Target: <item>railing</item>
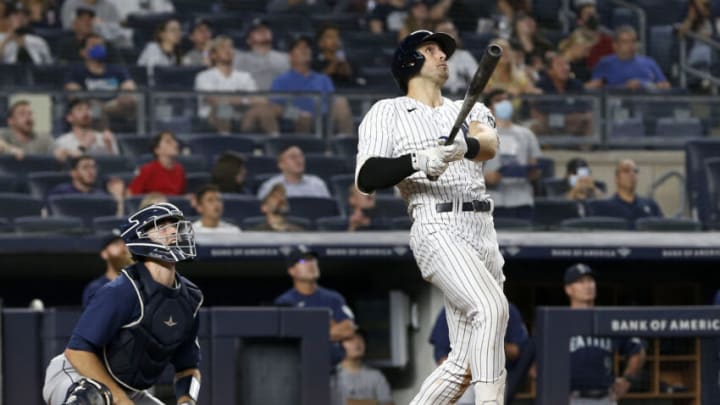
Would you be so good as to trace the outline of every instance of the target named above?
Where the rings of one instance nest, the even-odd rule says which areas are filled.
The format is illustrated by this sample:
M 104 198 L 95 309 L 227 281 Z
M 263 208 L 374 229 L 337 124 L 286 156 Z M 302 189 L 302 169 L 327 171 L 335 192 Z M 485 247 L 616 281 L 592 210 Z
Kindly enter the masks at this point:
M 720 42 L 704 36 L 689 31 L 680 37 L 679 48 L 680 85 L 684 88 L 687 88 L 688 75 L 704 80 L 709 81 L 712 85 L 713 94 L 717 94 L 720 83 L 720 78 L 713 76 L 710 71 L 704 71 L 691 66 L 688 63 L 688 38 L 702 43 L 712 48 L 716 51 L 720 51 Z

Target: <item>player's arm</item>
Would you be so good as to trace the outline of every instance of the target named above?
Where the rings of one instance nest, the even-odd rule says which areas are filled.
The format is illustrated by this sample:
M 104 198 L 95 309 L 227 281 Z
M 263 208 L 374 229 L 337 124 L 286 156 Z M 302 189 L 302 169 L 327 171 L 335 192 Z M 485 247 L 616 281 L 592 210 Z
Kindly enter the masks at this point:
M 346 319 L 339 322 L 333 321 L 335 320 L 330 320 L 330 340 L 335 342 L 344 340 L 352 336 L 357 328 L 353 320 L 351 319 Z
M 115 381 L 109 374 L 104 366 L 96 354 L 92 352 L 67 348 L 64 352 L 65 356 L 79 374 L 83 376 L 102 383 L 110 389 L 114 399 L 114 404 L 133 404 L 125 392 Z
M 465 158 L 477 161 L 486 161 L 495 157 L 499 146 L 498 135 L 496 129 L 478 121 L 471 121 L 469 127 L 468 133 L 466 138 L 468 147 L 467 153 L 465 154 Z
M 628 392 L 630 388 L 638 379 L 645 361 L 646 354 L 644 346 L 642 343 L 638 343 L 639 348 L 629 355 L 626 367 L 622 375 L 615 380 L 612 387 L 613 397 L 616 399 L 620 399 Z M 631 341 L 638 340 L 637 338 L 632 338 Z
M 175 393 L 178 405 L 184 405 L 188 404 L 195 405 L 199 394 L 201 377 L 200 371 L 196 368 L 191 368 L 175 373 Z

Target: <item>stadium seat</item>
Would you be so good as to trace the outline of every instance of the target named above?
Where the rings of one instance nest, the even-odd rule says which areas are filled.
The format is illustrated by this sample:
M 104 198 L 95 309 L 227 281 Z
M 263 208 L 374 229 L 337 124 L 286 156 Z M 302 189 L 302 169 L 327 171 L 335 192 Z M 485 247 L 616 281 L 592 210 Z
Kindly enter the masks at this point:
M 687 12 L 688 8 L 687 6 L 688 0 L 664 0 L 660 1 L 656 0 L 636 0 L 636 5 L 642 8 L 646 14 L 647 25 L 676 24 L 679 20 L 679 16 L 684 16 Z
M 367 90 L 375 90 L 387 93 L 392 92 L 399 92 L 397 85 L 389 69 L 385 66 L 361 66 L 358 71 L 358 78 L 364 79 L 365 83 L 363 88 Z
M 3 218 L 9 219 L 11 220 L 18 217 L 27 216 L 33 216 L 40 215 L 44 204 L 42 200 L 36 197 L 30 195 L 18 193 L 0 193 L 0 212 Z
M 617 7 L 612 10 L 611 24 L 611 28 L 616 28 L 624 25 L 628 25 L 632 27 L 637 31 L 639 30 L 639 24 L 637 14 L 633 11 L 629 9 L 621 7 Z
M 656 61 L 669 80 L 672 78 L 673 66 L 677 63 L 678 57 L 678 41 L 674 26 L 670 24 L 667 25 L 651 26 L 649 30 L 647 55 L 656 60 Z
M 244 231 L 253 230 L 253 228 L 257 226 L 266 222 L 266 217 L 264 216 L 246 217 L 241 223 L 241 227 Z M 306 218 L 295 217 L 293 216 L 289 216 L 285 218 L 287 222 L 298 226 L 305 230 L 314 230 L 313 226 L 312 221 Z
M 687 218 L 670 218 L 648 217 L 646 218 L 640 218 L 635 221 L 635 228 L 639 231 L 657 231 L 680 232 L 687 232 L 702 231 L 702 224 L 698 221 Z
M 25 179 L 27 175 L 32 172 L 47 171 L 59 171 L 62 166 L 53 156 L 35 155 L 27 155 L 22 160 L 18 160 L 14 157 L 10 155 L 2 155 L 0 158 L 0 173 L 15 175 L 21 179 Z
M 246 166 L 248 174 L 275 173 L 279 173 L 277 158 L 273 156 L 250 156 L 246 156 Z
M 353 49 L 366 49 L 370 48 L 373 52 L 377 53 L 377 48 L 386 47 L 395 47 L 397 44 L 397 35 L 393 32 L 374 33 L 366 30 L 354 30 L 352 31 L 343 31 L 341 34 L 343 40 L 343 44 L 346 50 Z M 349 51 L 347 57 L 350 58 L 354 55 Z
M 116 173 L 129 172 L 135 170 L 135 165 L 132 159 L 125 156 L 105 155 L 96 155 L 98 156 L 93 156 L 96 162 L 99 176 L 111 173 Z
M 123 217 L 114 216 L 114 215 L 112 216 L 107 216 L 97 217 L 93 218 L 93 222 L 92 227 L 93 231 L 98 234 L 106 234 L 110 233 L 114 230 L 119 229 L 123 224 L 127 223 L 127 219 Z M 130 214 L 129 213 L 126 209 L 126 214 Z
M 0 174 L 0 193 L 12 193 L 18 191 L 18 186 L 16 177 L 11 175 L 5 174 Z
M 155 66 L 154 69 L 152 86 L 157 90 L 177 90 L 186 91 L 194 88 L 194 83 L 196 75 L 207 67 L 202 66 Z
M 720 141 L 716 140 L 692 140 L 685 143 L 685 161 L 686 191 L 690 204 L 691 216 L 698 219 L 703 223 L 709 223 L 714 203 L 711 199 L 708 188 L 707 171 L 705 162 L 707 159 L 720 156 Z
M 551 178 L 555 176 L 555 162 L 552 158 L 546 157 L 537 157 L 537 164 L 541 170 L 541 178 Z
M 327 184 L 332 194 L 336 199 L 343 215 L 347 215 L 347 206 L 348 202 L 349 188 L 354 185 L 354 174 L 341 174 L 330 177 L 329 183 Z M 393 196 L 395 188 L 391 187 L 375 191 L 377 196 Z
M 533 0 L 532 9 L 533 9 L 533 13 L 539 25 L 550 27 L 557 27 L 559 24 L 558 20 L 559 12 L 563 6 L 563 0 Z
M 272 27 L 274 31 L 282 30 L 286 32 L 310 32 L 319 27 L 313 27 L 310 19 L 296 13 L 269 13 L 262 16 L 263 20 L 267 22 L 268 25 Z
M 68 195 L 48 196 L 48 203 L 52 217 L 63 217 L 68 216 L 81 218 L 88 228 L 92 227 L 92 222 L 94 217 L 115 215 L 117 212 L 117 203 L 110 195 L 83 195 L 72 194 Z
M 260 201 L 252 195 L 233 194 L 229 193 L 223 193 L 223 198 L 224 212 L 223 216 L 229 218 L 237 223 L 241 223 L 245 218 L 263 215 L 260 209 Z
M 395 230 L 410 230 L 412 226 L 412 220 L 406 215 L 407 216 L 403 216 L 392 218 L 391 219 L 391 228 Z
M 197 0 L 173 0 L 173 4 L 177 12 L 182 15 L 186 15 L 211 12 L 213 8 L 217 6 L 219 2 L 215 1 Z M 240 3 L 246 2 L 251 3 L 257 3 L 257 0 L 252 1 L 244 0 L 224 0 L 224 3 Z M 261 10 L 246 10 L 249 11 L 263 11 Z M 226 4 L 223 6 L 227 7 Z
M 297 146 L 306 154 L 321 154 L 325 153 L 326 147 L 325 140 L 315 137 L 292 135 L 282 135 L 280 136 L 267 139 L 264 143 L 265 155 L 273 157 L 277 157 L 280 152 L 281 151 L 290 146 Z
M 563 199 L 537 198 L 534 203 L 534 224 L 542 227 L 553 228 L 559 227 L 562 220 L 580 217 L 580 208 L 577 202 Z
M 711 203 L 711 204 L 708 208 L 708 213 L 706 222 L 709 227 L 716 228 L 720 223 L 720 157 L 715 158 L 709 158 L 705 160 L 705 164 L 707 181 L 707 194 Z
M 289 215 L 315 220 L 320 217 L 335 216 L 341 215 L 337 203 L 334 198 L 326 197 L 290 197 L 288 199 L 290 210 Z
M 600 231 L 604 230 L 609 231 L 623 231 L 629 229 L 629 224 L 625 219 L 614 217 L 590 216 L 586 217 L 566 219 L 560 222 L 560 227 L 562 230 L 573 231 Z
M 494 32 L 478 33 L 464 32 L 460 34 L 463 47 L 470 50 L 475 51 L 472 53 L 477 53 L 478 59 L 485 50 L 491 41 L 498 36 Z
M 545 196 L 550 197 L 563 197 L 568 190 L 569 187 L 568 180 L 564 178 L 542 178 L 542 187 L 545 192 Z
M 87 233 L 88 229 L 80 218 L 74 217 L 52 217 L 30 216 L 16 218 L 13 222 L 15 232 L 19 234 L 78 234 Z
M 0 234 L 13 232 L 13 228 L 9 220 L 5 218 L 0 218 Z
M 191 173 L 186 173 L 186 193 L 194 193 L 198 191 L 201 187 L 211 182 L 211 176 L 209 172 L 193 172 Z
M 131 134 L 116 134 L 116 139 L 120 148 L 121 154 L 129 158 L 146 154 L 151 153 L 151 138 L 147 136 Z
M 351 32 L 360 31 L 361 29 L 358 16 L 354 14 L 346 14 L 336 13 L 328 14 L 322 13 L 324 14 L 314 14 L 310 16 L 311 26 L 317 29 L 326 25 L 331 24 L 338 27 L 341 34 L 345 32 Z
M 403 200 L 398 197 L 386 195 L 378 195 L 376 198 L 376 203 L 375 210 L 378 216 L 389 218 L 408 216 L 407 209 Z
M 613 217 L 617 217 L 615 206 L 611 203 L 609 199 L 590 199 L 585 201 L 585 205 L 587 209 L 587 216 Z
M 197 216 L 198 214 L 187 197 L 183 196 L 167 196 L 168 202 L 174 205 L 183 212 L 186 217 L 190 217 Z
M 126 64 L 125 66 L 128 70 L 129 75 L 139 88 L 143 89 L 148 88 L 150 84 L 150 80 L 147 66 L 139 66 L 134 64 L 137 58 L 129 60 L 126 60 Z
M 255 147 L 255 141 L 251 138 L 239 135 L 197 135 L 188 138 L 186 144 L 194 155 L 201 155 L 205 157 L 209 165 L 212 165 L 216 157 L 226 151 L 232 151 L 244 154 L 253 154 Z
M 69 69 L 66 65 L 49 64 L 47 65 L 31 65 L 30 68 L 33 88 L 38 90 L 42 89 L 51 90 L 60 90 L 63 88 L 65 77 Z
M 610 136 L 616 138 L 626 137 L 633 138 L 644 137 L 646 133 L 645 125 L 641 117 L 635 117 L 624 120 L 613 121 Z
M 29 70 L 25 65 L 19 64 L 0 64 L 0 85 L 4 88 L 24 88 L 28 86 L 31 80 Z
M 353 169 L 347 166 L 347 159 L 341 157 L 337 157 L 313 154 L 305 154 L 305 172 L 309 174 L 313 174 L 320 177 L 327 182 L 333 175 L 353 173 Z
M 495 229 L 499 230 L 516 231 L 529 231 L 533 230 L 533 225 L 531 221 L 526 220 L 517 218 L 501 217 L 493 217 Z
M 682 119 L 678 119 L 671 117 L 664 117 L 657 120 L 655 134 L 658 136 L 686 137 L 687 136 L 703 136 L 703 131 L 702 124 L 699 118 L 693 117 Z
M 44 200 L 52 189 L 56 186 L 60 184 L 71 182 L 72 180 L 69 174 L 64 172 L 33 172 L 28 175 L 28 185 L 32 196 Z
M 355 159 L 356 155 L 357 155 L 358 139 L 357 137 L 342 136 L 338 136 L 330 139 L 331 148 L 334 154 L 338 156 L 344 157 L 347 159 Z
M 349 224 L 348 223 L 348 218 L 344 216 L 332 216 L 330 217 L 321 217 L 316 219 L 315 224 L 315 228 L 320 231 L 348 231 Z

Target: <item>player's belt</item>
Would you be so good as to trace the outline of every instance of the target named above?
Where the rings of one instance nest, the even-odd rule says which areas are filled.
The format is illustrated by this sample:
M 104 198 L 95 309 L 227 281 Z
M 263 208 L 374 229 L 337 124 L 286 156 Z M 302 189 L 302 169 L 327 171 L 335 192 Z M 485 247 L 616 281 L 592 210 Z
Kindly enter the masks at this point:
M 492 207 L 492 203 L 488 200 L 475 200 L 467 202 L 463 202 L 461 207 L 461 211 L 478 212 L 487 212 L 491 211 Z M 436 203 L 436 212 L 440 213 L 449 212 L 453 212 L 454 202 Z
M 575 398 L 580 398 L 599 399 L 604 398 L 609 396 L 609 389 L 588 389 L 572 391 L 571 396 Z

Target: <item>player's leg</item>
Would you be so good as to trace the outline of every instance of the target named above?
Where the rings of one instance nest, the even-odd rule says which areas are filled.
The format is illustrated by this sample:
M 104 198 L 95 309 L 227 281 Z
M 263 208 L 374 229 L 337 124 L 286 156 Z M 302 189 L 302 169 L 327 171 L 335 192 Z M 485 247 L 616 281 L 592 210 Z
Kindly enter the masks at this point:
M 45 378 L 43 389 L 43 399 L 49 405 L 60 405 L 64 403 L 69 389 L 72 384 L 82 378 L 72 366 L 62 353 L 52 359 L 47 368 Z

